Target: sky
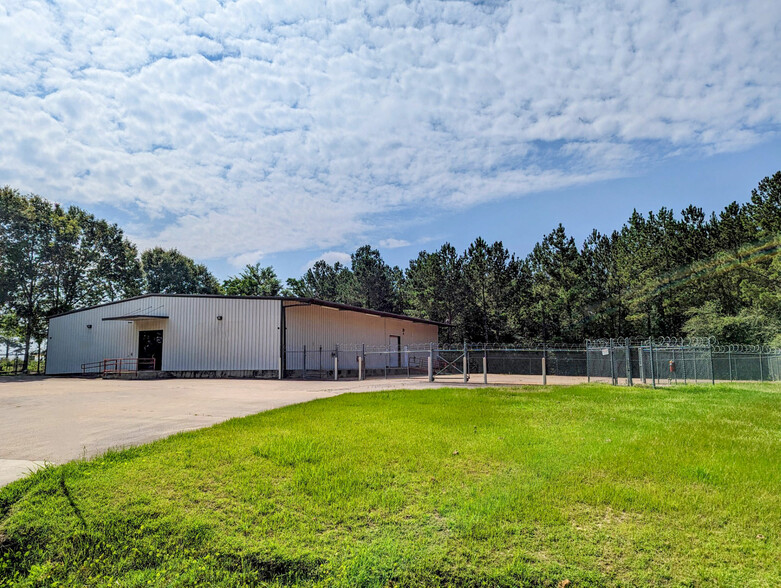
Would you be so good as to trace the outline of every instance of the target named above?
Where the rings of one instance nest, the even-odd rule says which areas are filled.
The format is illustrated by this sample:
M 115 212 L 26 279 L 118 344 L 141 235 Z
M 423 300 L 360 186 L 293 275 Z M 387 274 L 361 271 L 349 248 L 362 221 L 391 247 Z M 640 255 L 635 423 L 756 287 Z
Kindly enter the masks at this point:
M 479 234 L 522 255 L 560 222 L 580 241 L 592 230 L 618 229 L 634 208 L 645 212 L 665 205 L 678 211 L 691 202 L 711 212 L 734 200 L 744 201 L 761 178 L 781 169 L 781 3 L 776 0 L 710 1 L 387 1 L 383 0 L 255 1 L 42 2 L 6 0 L 0 14 L 0 183 L 65 204 L 75 204 L 120 225 L 139 247 L 174 247 L 206 264 L 222 279 L 251 262 L 274 266 L 281 277 L 299 276 L 314 260 L 349 261 L 349 253 L 365 242 L 379 248 L 387 261 L 403 266 L 422 249 L 436 249 L 446 240 L 462 250 Z

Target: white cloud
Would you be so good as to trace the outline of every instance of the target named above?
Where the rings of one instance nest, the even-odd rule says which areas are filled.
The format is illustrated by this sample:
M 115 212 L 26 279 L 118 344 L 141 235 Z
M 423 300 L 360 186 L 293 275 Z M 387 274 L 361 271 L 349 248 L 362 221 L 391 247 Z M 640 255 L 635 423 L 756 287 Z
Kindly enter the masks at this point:
M 745 148 L 778 133 L 781 122 L 781 3 L 769 0 L 669 3 L 662 0 L 577 3 L 386 1 L 267 2 L 202 0 L 182 3 L 160 0 L 150 3 L 74 2 L 60 6 L 42 1 L 12 1 L 0 9 L 0 137 L 0 181 L 62 201 L 115 209 L 115 216 L 140 243 L 173 246 L 199 258 L 225 258 L 238 265 L 275 252 L 338 247 L 373 234 L 378 215 L 407 218 L 447 207 L 458 207 L 627 174 L 639 163 L 683 153 L 714 153 Z
M 351 263 L 351 255 L 347 253 L 336 251 L 326 251 L 319 256 L 307 262 L 301 269 L 302 273 L 314 266 L 316 262 L 321 260 L 332 265 L 338 262 L 349 267 Z
M 384 248 L 389 248 L 389 249 L 405 247 L 411 244 L 408 240 L 392 238 L 388 238 L 379 241 L 379 245 Z
M 250 251 L 233 256 L 228 258 L 228 262 L 233 266 L 243 268 L 248 265 L 253 265 L 257 263 L 262 259 L 263 253 L 260 249 L 255 251 Z

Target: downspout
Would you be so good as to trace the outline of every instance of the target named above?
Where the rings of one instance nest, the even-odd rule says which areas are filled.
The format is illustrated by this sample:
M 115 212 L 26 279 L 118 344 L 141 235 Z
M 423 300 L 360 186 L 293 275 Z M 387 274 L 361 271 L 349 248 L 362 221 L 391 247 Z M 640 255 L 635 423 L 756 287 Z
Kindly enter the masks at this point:
M 280 333 L 279 364 L 279 380 L 284 379 L 286 368 L 286 316 L 284 300 L 280 300 L 280 324 L 279 329 Z

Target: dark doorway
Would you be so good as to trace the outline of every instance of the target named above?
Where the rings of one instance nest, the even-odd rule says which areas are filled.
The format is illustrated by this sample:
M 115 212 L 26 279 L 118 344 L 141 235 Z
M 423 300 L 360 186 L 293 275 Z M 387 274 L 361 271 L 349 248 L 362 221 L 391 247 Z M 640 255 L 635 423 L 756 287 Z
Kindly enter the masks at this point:
M 161 367 L 163 339 L 163 330 L 149 330 L 147 331 L 139 331 L 138 370 L 152 370 L 159 371 Z M 149 360 L 154 359 L 154 362 Z

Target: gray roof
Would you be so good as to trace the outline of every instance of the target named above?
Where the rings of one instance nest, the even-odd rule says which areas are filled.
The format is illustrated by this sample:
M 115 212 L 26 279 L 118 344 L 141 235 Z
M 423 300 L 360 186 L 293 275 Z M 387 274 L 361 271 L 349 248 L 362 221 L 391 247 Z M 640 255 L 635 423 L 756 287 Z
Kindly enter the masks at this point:
M 139 300 L 151 297 L 215 298 L 226 299 L 261 300 L 279 300 L 285 302 L 294 302 L 300 304 L 307 304 L 322 306 L 346 311 L 350 311 L 390 318 L 445 327 L 450 326 L 446 323 L 439 322 L 421 318 L 338 303 L 312 298 L 273 296 L 234 296 L 210 294 L 155 294 L 152 293 L 73 310 L 49 317 L 49 319 L 129 301 Z M 151 319 L 158 318 L 168 318 L 167 316 L 135 315 L 123 317 L 112 317 L 102 320 L 129 320 L 147 318 Z

